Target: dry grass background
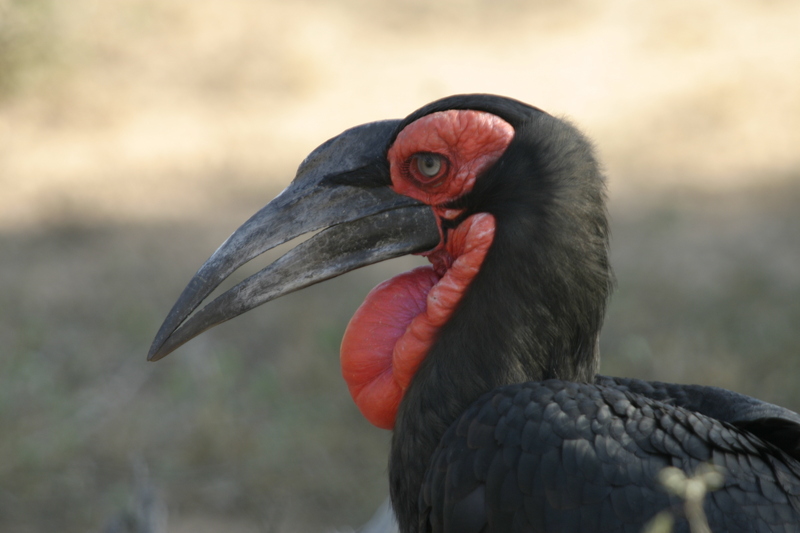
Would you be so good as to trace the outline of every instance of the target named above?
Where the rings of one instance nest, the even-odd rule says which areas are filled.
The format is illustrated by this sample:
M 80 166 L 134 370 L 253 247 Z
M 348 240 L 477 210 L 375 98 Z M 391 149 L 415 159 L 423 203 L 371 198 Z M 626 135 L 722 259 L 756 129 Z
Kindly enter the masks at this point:
M 800 4 L 792 1 L 684 0 L 669 3 L 502 0 L 397 1 L 157 0 L 0 0 L 0 531 L 99 531 L 131 509 L 137 492 L 132 464 L 148 464 L 150 485 L 168 512 L 168 531 L 314 531 L 362 523 L 386 495 L 385 466 L 388 436 L 360 419 L 338 375 L 337 344 L 347 320 L 370 286 L 416 261 L 407 259 L 372 267 L 291 296 L 212 331 L 156 366 L 143 362 L 152 335 L 186 281 L 223 238 L 289 180 L 302 156 L 324 140 L 357 123 L 403 116 L 432 99 L 457 92 L 503 93 L 571 118 L 594 138 L 610 179 L 613 257 L 619 282 L 605 327 L 603 373 L 719 385 L 800 410 L 800 98 Z

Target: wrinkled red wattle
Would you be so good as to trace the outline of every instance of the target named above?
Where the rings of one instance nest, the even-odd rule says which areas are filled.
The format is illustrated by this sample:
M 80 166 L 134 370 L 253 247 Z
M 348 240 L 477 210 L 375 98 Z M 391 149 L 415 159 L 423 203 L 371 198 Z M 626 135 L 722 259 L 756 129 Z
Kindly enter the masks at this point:
M 393 428 L 397 410 L 404 393 L 417 369 L 434 342 L 438 331 L 449 319 L 471 281 L 478 272 L 493 239 L 495 227 L 494 217 L 484 212 L 470 217 L 449 233 L 446 245 L 429 257 L 438 268 L 429 266 L 421 267 L 399 275 L 379 285 L 370 292 L 351 320 L 345 332 L 341 348 L 342 372 L 354 400 L 364 416 L 376 426 L 387 429 Z M 442 265 L 448 266 L 442 276 Z

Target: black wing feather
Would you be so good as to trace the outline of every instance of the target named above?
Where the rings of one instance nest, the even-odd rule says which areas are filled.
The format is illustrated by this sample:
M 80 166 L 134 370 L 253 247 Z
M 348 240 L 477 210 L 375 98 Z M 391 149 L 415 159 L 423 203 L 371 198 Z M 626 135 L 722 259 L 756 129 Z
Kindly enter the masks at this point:
M 726 391 L 718 394 L 733 402 L 733 406 L 719 407 L 701 397 L 704 387 L 686 389 L 659 383 L 599 378 L 597 384 L 581 384 L 558 381 L 532 382 L 499 388 L 482 397 L 446 432 L 429 468 L 420 496 L 424 530 L 447 533 L 466 532 L 638 532 L 658 512 L 672 508 L 677 518 L 674 532 L 688 531 L 688 525 L 681 515 L 681 503 L 658 484 L 657 473 L 671 464 L 691 475 L 705 461 L 725 468 L 725 486 L 706 497 L 705 508 L 713 531 L 742 532 L 800 531 L 800 464 L 780 447 L 736 426 L 744 424 L 770 426 L 765 420 L 776 419 L 780 422 L 761 434 L 794 432 L 794 413 Z

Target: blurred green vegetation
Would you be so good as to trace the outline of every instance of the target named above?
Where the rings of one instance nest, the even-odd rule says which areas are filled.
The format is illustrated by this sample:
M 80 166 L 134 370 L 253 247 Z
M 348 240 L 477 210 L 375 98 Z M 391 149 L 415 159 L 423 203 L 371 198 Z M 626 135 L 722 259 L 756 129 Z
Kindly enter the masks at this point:
M 20 93 L 30 84 L 35 77 L 46 71 L 51 71 L 58 59 L 57 38 L 58 31 L 56 19 L 53 15 L 53 0 L 0 0 L 0 102 Z

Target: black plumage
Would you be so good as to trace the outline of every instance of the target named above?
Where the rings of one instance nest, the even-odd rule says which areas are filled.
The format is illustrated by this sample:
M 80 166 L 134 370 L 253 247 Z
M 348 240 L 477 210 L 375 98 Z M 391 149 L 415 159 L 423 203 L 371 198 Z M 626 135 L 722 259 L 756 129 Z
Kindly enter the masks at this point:
M 571 125 L 527 105 L 502 100 L 503 106 L 491 106 L 492 100 L 476 95 L 432 105 L 433 110 L 449 106 L 485 110 L 504 118 L 515 126 L 515 136 L 502 158 L 476 181 L 473 191 L 460 201 L 472 212 L 489 212 L 497 218 L 495 239 L 480 270 L 449 322 L 443 328 L 404 396 L 397 419 L 390 462 L 390 482 L 392 497 L 402 528 L 413 528 L 404 516 L 416 516 L 418 502 L 413 487 L 421 484 L 425 466 L 446 427 L 473 401 L 485 392 L 506 384 L 553 378 L 583 381 L 592 381 L 598 365 L 597 341 L 612 280 L 607 254 L 608 233 L 604 202 L 604 181 L 588 141 Z
M 504 386 L 486 394 L 470 406 L 446 432 L 433 455 L 420 494 L 420 528 L 427 531 L 486 531 L 527 531 L 636 532 L 659 511 L 672 508 L 678 518 L 674 531 L 690 531 L 681 513 L 681 501 L 668 494 L 658 481 L 658 471 L 670 465 L 692 473 L 704 462 L 724 468 L 725 486 L 707 496 L 703 507 L 714 531 L 743 532 L 797 531 L 800 526 L 800 468 L 797 458 L 732 424 L 676 405 L 684 395 L 680 386 L 601 377 L 594 385 L 552 380 Z M 730 394 L 732 400 L 750 404 L 752 399 L 718 390 L 724 396 Z M 773 414 L 796 418 L 792 413 L 776 408 Z M 651 391 L 650 397 L 630 391 L 637 388 Z M 703 393 L 700 386 L 692 392 Z
M 671 509 L 678 518 L 675 531 L 689 531 L 678 500 L 659 485 L 658 473 L 671 465 L 690 475 L 702 464 L 711 463 L 724 469 L 724 485 L 707 496 L 703 507 L 714 532 L 800 531 L 800 416 L 785 409 L 722 389 L 596 376 L 599 362 L 598 338 L 614 277 L 608 259 L 609 232 L 605 207 L 605 182 L 589 141 L 569 123 L 515 100 L 489 95 L 463 95 L 438 100 L 402 120 L 358 127 L 319 147 L 301 167 L 291 187 L 238 230 L 203 267 L 176 304 L 154 342 L 150 357 L 160 358 L 205 329 L 282 294 L 368 263 L 405 253 L 428 250 L 438 242 L 438 230 L 430 231 L 430 214 L 418 203 L 391 197 L 387 151 L 403 128 L 428 114 L 451 109 L 480 110 L 499 116 L 514 128 L 514 135 L 501 157 L 478 177 L 472 190 L 444 206 L 464 211 L 449 227 L 476 213 L 491 213 L 497 222 L 494 238 L 480 268 L 450 318 L 439 331 L 404 394 L 396 416 L 389 470 L 392 503 L 403 532 L 639 532 L 656 513 Z M 307 250 L 323 250 L 324 264 L 306 267 L 299 283 L 288 282 L 294 273 L 275 264 L 230 291 L 193 317 L 186 317 L 231 271 L 257 254 L 305 231 L 320 229 L 323 214 L 332 226 L 289 253 L 296 264 L 314 259 Z M 293 216 L 308 196 L 309 222 L 269 237 L 264 225 Z M 403 212 L 408 228 L 428 227 L 418 238 L 392 233 L 378 217 L 389 220 Z M 347 247 L 346 266 L 337 265 L 344 237 L 360 238 L 367 231 L 364 257 Z M 358 207 L 347 206 L 348 193 L 359 197 Z M 261 281 L 264 271 L 278 281 Z

